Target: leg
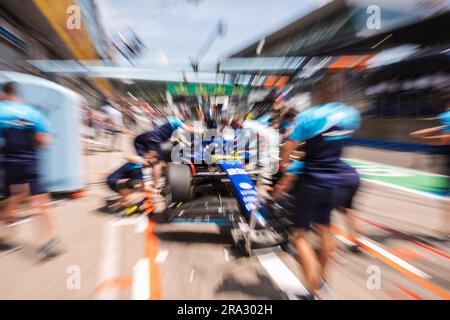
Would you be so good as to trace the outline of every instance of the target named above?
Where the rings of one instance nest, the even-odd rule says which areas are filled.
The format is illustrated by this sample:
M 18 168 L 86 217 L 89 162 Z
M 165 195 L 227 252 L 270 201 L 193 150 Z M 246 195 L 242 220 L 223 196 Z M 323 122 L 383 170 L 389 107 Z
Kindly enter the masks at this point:
M 5 241 L 9 241 L 9 239 L 14 237 L 14 232 L 13 228 L 7 228 L 7 225 L 15 220 L 19 204 L 29 195 L 29 184 L 21 184 L 19 185 L 13 185 L 7 186 L 9 193 L 8 192 L 9 197 L 7 198 L 4 206 L 0 212 L 0 226 L 2 230 L 0 237 L 0 243 Z
M 36 222 L 36 227 L 38 231 L 38 242 L 40 246 L 44 245 L 54 238 L 54 226 L 50 214 L 50 197 L 48 193 L 42 193 L 44 194 L 32 195 L 32 204 L 33 208 L 36 208 L 37 212 L 34 217 L 34 219 Z
M 10 196 L 7 198 L 4 210 L 1 218 L 4 222 L 8 222 L 13 221 L 17 213 L 18 207 L 21 202 L 25 200 L 30 193 L 30 187 L 28 183 L 26 184 L 21 184 L 13 185 L 9 186 L 10 192 Z
M 294 232 L 293 236 L 297 253 L 297 258 L 302 267 L 303 272 L 305 277 L 306 285 L 307 289 L 312 293 L 315 291 L 319 284 L 320 278 L 320 264 L 315 253 L 313 249 L 306 239 L 306 230 L 297 228 Z
M 128 206 L 132 204 L 131 203 L 129 200 L 129 197 L 132 193 L 133 191 L 132 190 L 127 188 L 128 189 L 121 189 L 119 192 L 120 196 L 121 194 L 121 199 L 119 200 L 118 205 L 123 208 Z
M 352 242 L 353 241 L 356 243 L 359 232 L 357 228 L 355 220 L 352 215 L 351 209 L 344 209 L 345 213 L 345 218 L 347 227 L 350 234 L 352 238 Z
M 342 207 L 341 207 L 337 209 L 339 213 L 344 215 L 345 222 L 346 224 L 348 234 L 349 232 L 350 239 L 353 244 L 349 246 L 349 249 L 353 252 L 358 253 L 360 248 L 358 242 L 357 238 L 360 233 L 356 226 L 356 222 L 354 217 L 352 215 L 352 210 L 348 208 Z
M 115 206 L 119 208 L 123 208 L 128 206 L 129 204 L 127 197 L 132 193 L 132 189 L 130 189 L 128 185 L 129 179 L 121 179 L 116 182 L 114 187 L 112 189 L 117 192 L 118 192 L 121 197 L 119 201 L 117 202 Z
M 355 219 L 352 214 L 353 200 L 358 190 L 360 183 L 359 177 L 356 172 L 345 177 L 338 185 L 334 194 L 335 198 L 334 201 L 334 205 L 339 213 L 344 215 L 345 222 L 347 231 L 350 235 L 351 239 L 350 239 L 355 245 L 351 246 L 350 249 L 356 252 L 358 249 L 357 241 L 357 237 L 359 233 L 357 228 Z
M 334 243 L 333 238 L 330 233 L 329 226 L 325 225 L 316 225 L 315 227 L 317 230 L 320 238 L 321 244 L 319 259 L 321 267 L 320 276 L 320 278 L 325 278 L 326 268 L 328 264 L 330 255 L 333 250 L 334 246 Z
M 310 293 L 314 294 L 314 292 L 318 285 L 320 280 L 320 264 L 312 246 L 308 241 L 307 236 L 307 232 L 310 228 L 317 205 L 316 201 L 317 195 L 313 188 L 308 181 L 300 177 L 297 181 L 293 192 L 295 201 L 294 218 L 295 228 L 292 234 L 297 253 L 297 259 L 301 265 L 305 279 L 305 284 Z
M 132 203 L 136 203 L 141 201 L 145 198 L 146 194 L 143 192 L 142 192 L 137 191 L 129 193 L 126 197 L 126 201 L 131 205 Z
M 158 188 L 159 181 L 162 174 L 162 170 L 164 166 L 165 165 L 163 161 L 159 161 L 158 163 L 153 166 L 152 171 L 152 176 L 153 184 L 154 188 Z
M 57 241 L 55 238 L 53 221 L 50 215 L 50 195 L 41 184 L 40 176 L 37 174 L 30 177 L 30 183 L 31 199 L 33 207 L 37 209 L 34 219 L 37 230 L 37 241 L 39 244 L 38 253 L 41 258 L 51 258 L 55 257 L 61 253 L 61 249 L 58 249 Z

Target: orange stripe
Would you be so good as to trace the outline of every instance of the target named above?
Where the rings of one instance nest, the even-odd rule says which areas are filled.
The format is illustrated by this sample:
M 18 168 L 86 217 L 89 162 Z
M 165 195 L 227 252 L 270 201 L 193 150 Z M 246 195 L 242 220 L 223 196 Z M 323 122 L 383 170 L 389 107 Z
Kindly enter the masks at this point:
M 387 258 L 371 248 L 358 241 L 357 243 L 364 249 L 376 257 L 389 266 L 417 283 L 426 289 L 432 292 L 438 296 L 446 300 L 450 300 L 450 294 L 441 288 L 422 278 L 418 276 L 388 259 Z M 332 231 L 350 240 L 351 238 L 347 233 L 333 225 L 329 227 Z
M 390 251 L 391 253 L 397 256 L 406 261 L 423 260 L 424 258 L 422 255 L 414 251 L 407 248 L 399 247 L 392 248 L 391 246 Z
M 159 264 L 155 262 L 155 260 L 158 250 L 158 240 L 154 233 L 156 227 L 156 223 L 150 220 L 146 232 L 146 240 L 145 253 L 149 261 L 150 296 L 149 299 L 152 300 L 157 300 L 161 299 L 161 295 L 159 271 Z
M 421 300 L 423 299 L 419 296 L 410 291 L 405 288 L 402 287 L 398 285 L 396 286 L 403 292 L 412 298 L 416 300 Z
M 101 291 L 118 289 L 121 290 L 125 290 L 131 287 L 132 283 L 132 276 L 120 276 L 112 278 L 106 280 L 101 283 L 95 288 L 95 292 L 99 292 Z
M 383 226 L 376 223 L 352 214 L 352 217 L 356 218 L 380 229 L 395 235 L 412 243 L 418 246 L 434 253 L 443 257 L 450 260 L 450 256 L 443 252 L 435 248 L 417 241 L 409 238 L 394 230 Z

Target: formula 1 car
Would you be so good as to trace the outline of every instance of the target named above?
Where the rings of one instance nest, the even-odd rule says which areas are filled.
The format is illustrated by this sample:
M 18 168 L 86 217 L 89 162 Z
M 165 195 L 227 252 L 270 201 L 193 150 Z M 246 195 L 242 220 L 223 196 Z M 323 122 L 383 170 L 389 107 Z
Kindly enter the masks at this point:
M 164 213 L 165 221 L 171 223 L 213 223 L 218 225 L 224 230 L 228 230 L 235 244 L 247 255 L 251 255 L 253 250 L 286 245 L 288 238 L 287 228 L 290 224 L 277 205 L 260 199 L 254 182 L 259 171 L 246 171 L 245 166 L 246 154 L 227 156 L 221 153 L 215 154 L 211 150 L 222 150 L 226 144 L 223 140 L 205 140 L 197 150 L 183 154 L 182 161 L 176 162 L 169 162 L 166 169 L 166 187 L 164 192 L 167 200 L 167 208 Z

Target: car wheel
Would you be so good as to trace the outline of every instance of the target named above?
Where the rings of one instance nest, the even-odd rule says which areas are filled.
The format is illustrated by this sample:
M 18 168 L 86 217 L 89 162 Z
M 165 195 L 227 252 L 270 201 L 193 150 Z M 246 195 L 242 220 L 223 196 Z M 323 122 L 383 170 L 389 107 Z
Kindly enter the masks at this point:
M 171 160 L 172 154 L 172 149 L 174 148 L 174 144 L 172 142 L 168 141 L 163 143 L 162 143 L 160 147 L 161 147 L 161 160 L 165 161 L 167 163 L 172 162 L 172 158 Z
M 191 186 L 192 176 L 190 168 L 186 165 L 182 164 L 168 163 L 167 170 L 167 182 L 168 190 L 171 196 L 171 203 L 188 202 L 191 198 Z

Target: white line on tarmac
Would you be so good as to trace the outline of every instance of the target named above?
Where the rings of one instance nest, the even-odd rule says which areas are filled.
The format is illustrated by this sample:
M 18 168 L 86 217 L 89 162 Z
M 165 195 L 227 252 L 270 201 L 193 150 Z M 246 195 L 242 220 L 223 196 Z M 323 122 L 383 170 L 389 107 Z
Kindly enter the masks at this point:
M 352 246 L 356 244 L 355 243 L 342 236 L 342 235 L 337 234 L 334 236 L 344 244 L 348 246 Z
M 195 273 L 195 269 L 192 269 L 189 276 L 189 282 L 191 282 L 191 284 L 194 280 Z
M 15 222 L 10 224 L 9 223 L 7 227 L 16 227 L 16 226 L 30 222 L 33 219 L 29 218 L 26 218 L 26 219 L 18 221 L 19 222 Z
M 167 258 L 168 254 L 169 254 L 168 250 L 161 250 L 163 251 L 159 251 L 155 258 L 155 263 L 159 263 L 160 264 L 164 263 Z
M 424 279 L 430 279 L 431 276 L 424 272 L 420 270 L 403 260 L 384 249 L 365 238 L 359 236 L 358 241 L 360 242 L 396 264 L 420 277 Z M 346 245 L 350 245 L 354 244 L 353 242 L 340 235 L 336 235 L 336 238 Z
M 429 198 L 437 199 L 446 201 L 444 200 L 448 199 L 444 196 L 442 196 L 422 191 L 415 190 L 405 187 L 403 187 L 389 183 L 365 178 L 361 178 L 361 180 L 371 183 L 380 185 L 403 191 L 409 193 L 418 195 L 423 196 Z
M 106 223 L 103 227 L 102 247 L 102 251 L 99 266 L 98 283 L 102 283 L 104 281 L 115 277 L 119 275 L 120 249 L 120 229 L 116 228 L 112 223 Z M 118 298 L 118 290 L 105 290 L 107 291 L 102 291 L 96 295 L 96 299 L 105 300 L 112 300 Z
M 308 294 L 307 290 L 296 276 L 275 253 L 268 253 L 270 254 L 260 255 L 257 257 L 260 263 L 272 279 L 280 289 L 283 292 L 287 295 L 290 300 L 298 297 L 296 296 L 303 296 Z
M 228 251 L 225 247 L 224 249 L 224 257 L 226 261 L 230 261 L 230 254 L 229 249 Z
M 142 216 L 131 218 L 123 218 L 111 224 L 116 227 L 125 226 L 135 226 L 135 233 L 141 233 L 145 231 L 148 225 L 148 220 L 147 216 L 143 215 Z
M 133 225 L 139 222 L 142 218 L 143 217 L 135 217 L 131 218 L 122 218 L 119 220 L 114 222 L 112 225 L 117 227 L 118 226 L 124 226 Z
M 142 216 L 140 220 L 138 222 L 135 227 L 135 233 L 142 233 L 147 229 L 148 225 L 148 220 L 147 216 Z
M 430 176 L 441 177 L 446 177 L 445 175 L 429 172 L 423 171 L 407 168 L 390 165 L 371 161 L 358 159 L 354 158 L 343 158 L 343 160 L 347 160 L 352 161 L 369 164 L 369 165 L 373 165 L 375 167 L 384 167 L 388 168 L 392 170 L 403 171 L 405 172 L 417 174 Z
M 148 300 L 150 296 L 150 292 L 149 290 L 150 286 L 149 269 L 149 262 L 148 258 L 141 258 L 133 268 L 133 275 L 132 290 L 131 294 L 132 300 Z
M 393 188 L 399 190 L 426 197 L 431 198 L 442 200 L 446 200 L 446 197 L 435 194 L 430 193 L 396 185 L 391 183 L 365 178 L 360 179 L 375 184 L 376 184 Z M 404 168 L 383 164 L 378 163 L 370 161 L 351 158 L 343 159 L 344 160 L 354 161 L 364 163 L 375 166 L 381 167 L 385 167 L 395 171 L 395 170 L 401 172 L 401 171 L 413 174 L 419 174 L 428 176 L 441 177 L 447 177 L 443 175 L 427 172 L 406 168 Z
M 358 238 L 359 241 L 363 244 L 382 255 L 396 264 L 407 270 L 424 279 L 429 279 L 432 277 L 431 276 L 424 272 L 420 270 L 403 260 L 392 254 L 384 249 L 380 247 L 368 240 L 364 238 Z
M 286 297 L 287 296 L 289 300 L 299 300 L 301 299 L 294 294 L 290 293 L 286 293 Z

